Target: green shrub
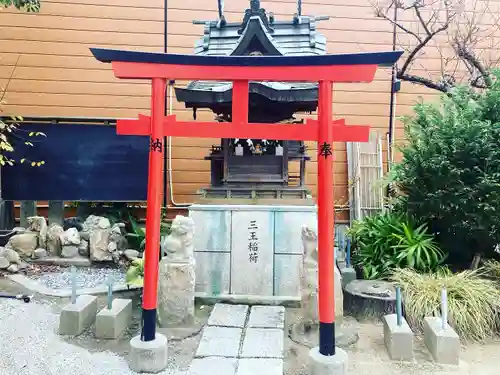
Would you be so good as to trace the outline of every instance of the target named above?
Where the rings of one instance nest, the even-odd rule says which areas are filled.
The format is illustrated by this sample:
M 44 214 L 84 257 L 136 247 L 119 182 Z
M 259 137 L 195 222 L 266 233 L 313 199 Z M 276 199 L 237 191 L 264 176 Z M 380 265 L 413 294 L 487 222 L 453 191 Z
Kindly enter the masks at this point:
M 362 270 L 363 278 L 368 279 L 380 279 L 387 278 L 393 269 L 407 267 L 422 271 L 434 270 L 444 260 L 444 255 L 435 242 L 433 236 L 428 233 L 425 223 L 419 226 L 403 215 L 392 213 L 382 213 L 377 215 L 366 217 L 361 221 L 355 223 L 348 233 L 352 241 L 354 249 L 352 262 L 355 267 Z
M 500 310 L 500 292 L 493 281 L 482 278 L 480 271 L 465 271 L 454 274 L 445 269 L 429 274 L 422 274 L 409 269 L 399 269 L 394 272 L 391 279 L 401 286 L 406 319 L 411 326 L 418 331 L 422 331 L 424 317 L 441 315 L 441 291 L 444 286 L 447 290 L 448 300 L 448 317 L 449 323 L 456 331 L 462 339 L 476 341 L 480 341 L 495 334 L 498 327 L 498 317 Z
M 475 252 L 491 255 L 495 245 L 500 241 L 500 82 L 497 71 L 492 87 L 481 92 L 475 92 L 467 88 L 458 88 L 443 97 L 439 104 L 416 104 L 414 116 L 404 118 L 406 143 L 401 149 L 403 161 L 393 168 L 394 179 L 402 194 L 402 209 L 411 215 L 427 222 L 432 232 L 436 234 L 442 248 L 447 250 L 454 263 L 470 262 Z

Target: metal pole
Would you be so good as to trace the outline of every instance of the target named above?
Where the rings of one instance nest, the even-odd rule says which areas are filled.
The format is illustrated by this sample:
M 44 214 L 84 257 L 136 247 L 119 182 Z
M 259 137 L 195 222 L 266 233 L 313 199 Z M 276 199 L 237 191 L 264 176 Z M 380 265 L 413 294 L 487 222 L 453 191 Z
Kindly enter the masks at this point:
M 349 267 L 351 266 L 351 240 L 349 237 L 347 240 L 346 257 L 346 266 Z
M 443 287 L 441 294 L 441 309 L 442 327 L 443 331 L 447 328 L 448 316 L 448 310 L 447 295 L 447 291 L 445 287 Z
M 333 130 L 331 125 L 332 121 L 332 82 L 320 81 L 319 88 L 318 119 L 319 123 L 318 146 L 318 195 L 317 199 L 318 209 L 318 255 L 319 319 L 320 323 L 319 332 L 319 351 L 323 356 L 335 356 L 335 326 L 334 275 L 335 271 L 334 242 L 334 216 L 333 183 Z
M 160 230 L 161 210 L 163 187 L 163 174 L 162 176 L 164 150 L 162 141 L 163 137 L 162 124 L 165 108 L 165 100 L 166 78 L 152 78 L 151 140 L 149 156 L 148 186 L 147 201 L 146 226 L 146 240 L 144 274 L 143 303 L 142 317 L 143 323 L 141 338 L 144 341 L 151 341 L 155 340 L 157 299 L 159 254 L 160 240 Z
M 108 310 L 110 310 L 112 309 L 113 293 L 113 282 L 111 278 L 108 281 L 107 300 L 107 306 Z
M 402 306 L 401 289 L 398 285 L 396 288 L 396 309 L 397 321 L 397 325 L 400 326 L 402 325 Z
M 76 289 L 77 291 L 77 284 L 76 279 L 77 277 L 76 272 L 76 268 L 77 267 L 73 266 L 71 268 L 71 282 L 72 286 L 71 303 L 74 304 L 76 303 L 77 294 Z

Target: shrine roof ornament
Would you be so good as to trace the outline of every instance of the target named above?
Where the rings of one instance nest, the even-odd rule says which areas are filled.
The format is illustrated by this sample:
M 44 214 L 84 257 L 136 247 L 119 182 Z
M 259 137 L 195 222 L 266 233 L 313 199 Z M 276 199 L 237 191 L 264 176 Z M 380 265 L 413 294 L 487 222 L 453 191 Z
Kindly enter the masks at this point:
M 251 0 L 249 7 L 245 12 L 242 22 L 227 23 L 224 16 L 224 4 L 222 0 L 218 2 L 219 15 L 218 20 L 206 21 L 194 21 L 195 24 L 201 24 L 205 25 L 204 35 L 195 45 L 195 54 L 214 56 L 246 54 L 251 51 L 243 47 L 248 47 L 248 41 L 255 37 L 262 43 L 266 43 L 264 54 L 283 55 L 320 55 L 326 53 L 326 38 L 316 31 L 316 21 L 329 20 L 329 16 L 312 17 L 302 15 L 300 1 L 297 5 L 298 9 L 293 18 L 286 20 L 276 20 L 274 13 L 268 13 L 262 8 L 260 0 Z
M 117 62 L 142 63 L 184 66 L 239 67 L 253 68 L 274 66 L 289 67 L 305 67 L 363 65 L 392 66 L 399 58 L 404 51 L 374 52 L 353 53 L 345 54 L 334 54 L 317 56 L 211 56 L 189 55 L 146 52 L 95 48 L 91 48 L 92 55 L 99 61 L 104 63 Z

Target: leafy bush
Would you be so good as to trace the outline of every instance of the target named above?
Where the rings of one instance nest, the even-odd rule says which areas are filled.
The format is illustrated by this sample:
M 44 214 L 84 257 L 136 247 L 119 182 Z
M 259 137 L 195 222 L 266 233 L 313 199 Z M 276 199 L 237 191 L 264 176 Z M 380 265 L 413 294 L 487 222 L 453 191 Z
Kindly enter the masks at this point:
M 470 262 L 475 252 L 491 255 L 495 245 L 500 242 L 500 74 L 496 72 L 492 87 L 479 93 L 466 88 L 458 88 L 451 91 L 448 96 L 443 96 L 439 104 L 416 104 L 414 117 L 404 117 L 406 144 L 401 149 L 403 161 L 393 168 L 394 178 L 403 196 L 401 209 L 415 217 L 421 218 L 427 222 L 443 248 L 450 252 L 450 256 L 455 263 Z
M 444 255 L 435 242 L 433 236 L 428 233 L 426 225 L 416 226 L 414 222 L 403 215 L 391 213 L 383 213 L 370 217 L 365 217 L 362 221 L 356 222 L 348 232 L 354 246 L 353 263 L 356 268 L 361 269 L 364 279 L 376 279 L 387 278 L 394 268 L 408 267 L 421 271 L 434 270 L 444 259 Z
M 143 255 L 143 259 L 139 259 L 133 260 L 126 272 L 126 283 L 130 285 L 142 287 L 144 282 L 144 266 L 145 260 Z
M 401 286 L 403 300 L 407 321 L 414 329 L 422 331 L 424 317 L 441 315 L 441 291 L 444 286 L 447 290 L 448 300 L 448 317 L 449 323 L 456 331 L 462 339 L 480 341 L 493 335 L 497 330 L 498 318 L 500 310 L 500 292 L 493 281 L 482 278 L 480 271 L 465 271 L 454 274 L 445 269 L 429 274 L 421 274 L 409 269 L 401 269 L 395 271 L 391 279 Z

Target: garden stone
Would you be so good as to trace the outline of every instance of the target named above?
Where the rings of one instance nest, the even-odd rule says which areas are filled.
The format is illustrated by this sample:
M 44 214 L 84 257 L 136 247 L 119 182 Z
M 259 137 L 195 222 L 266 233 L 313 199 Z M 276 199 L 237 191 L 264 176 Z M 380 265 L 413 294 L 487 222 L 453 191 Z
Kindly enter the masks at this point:
M 127 249 L 129 250 L 125 250 L 124 254 L 127 259 L 131 261 L 139 258 L 140 253 L 139 252 L 139 251 L 131 249 Z
M 194 222 L 191 218 L 178 215 L 173 221 L 170 234 L 167 239 L 167 245 L 166 249 L 168 255 L 161 260 L 159 268 L 158 315 L 161 327 L 180 325 L 192 322 L 194 317 L 195 283 L 195 260 L 193 254 L 193 250 Z
M 7 271 L 11 272 L 12 273 L 17 273 L 20 269 L 19 265 L 15 264 L 11 264 L 7 269 Z
M 46 247 L 48 254 L 52 256 L 56 256 L 61 254 L 62 247 L 60 238 L 64 231 L 63 227 L 58 224 L 51 224 L 48 230 Z
M 35 250 L 34 253 L 35 258 L 39 259 L 44 258 L 47 256 L 47 252 L 46 250 L 42 248 L 39 248 Z
M 2 257 L 4 256 L 0 257 L 0 269 L 6 269 L 10 266 L 10 262 L 4 257 Z
M 32 216 L 34 217 L 29 217 L 27 218 L 28 226 L 28 231 L 34 232 L 38 233 L 39 237 L 39 246 L 45 248 L 47 239 L 48 228 L 47 223 L 45 217 L 39 216 Z
M 2 256 L 6 258 L 10 263 L 21 264 L 21 260 L 19 254 L 15 251 L 13 249 L 5 248 Z
M 60 235 L 61 243 L 63 247 L 69 245 L 77 245 L 77 247 L 80 243 L 80 237 L 79 233 L 76 228 L 69 228 L 69 229 L 64 232 L 64 233 Z
M 62 247 L 62 251 L 61 256 L 64 258 L 73 258 L 79 256 L 79 247 L 75 245 L 66 245 Z
M 24 232 L 26 233 L 17 234 L 10 238 L 6 246 L 6 247 L 14 250 L 22 256 L 28 257 L 32 257 L 34 251 L 38 246 L 38 233 L 30 232 Z
M 85 256 L 88 257 L 89 255 L 89 242 L 86 240 L 81 238 L 80 243 L 80 244 L 78 247 L 78 251 L 81 256 Z
M 108 251 L 109 240 L 111 232 L 110 228 L 108 229 L 99 229 L 93 230 L 90 234 L 90 240 L 89 245 L 90 257 L 91 261 L 99 262 L 108 261 L 113 261 L 112 253 Z
M 75 228 L 79 231 L 81 231 L 83 230 L 83 226 L 80 220 L 80 218 L 76 217 L 73 217 L 69 218 L 65 218 L 63 222 L 63 226 L 65 231 L 71 228 Z

